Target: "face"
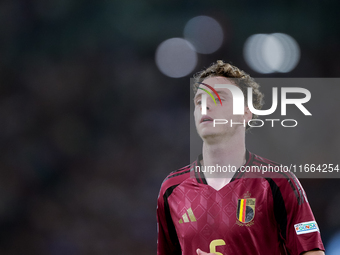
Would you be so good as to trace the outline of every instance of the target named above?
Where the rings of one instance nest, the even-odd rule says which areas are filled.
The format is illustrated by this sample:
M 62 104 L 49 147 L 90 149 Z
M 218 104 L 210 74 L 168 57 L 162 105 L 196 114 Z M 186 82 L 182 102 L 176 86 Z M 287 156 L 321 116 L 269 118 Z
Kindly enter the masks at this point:
M 233 136 L 237 132 L 245 132 L 245 128 L 243 125 L 233 124 L 231 128 L 230 126 L 231 119 L 233 123 L 237 122 L 241 123 L 245 120 L 246 124 L 252 117 L 252 115 L 248 108 L 245 105 L 245 111 L 244 115 L 233 115 L 233 98 L 231 93 L 229 89 L 223 88 L 219 88 L 215 89 L 219 95 L 222 102 L 222 106 L 215 93 L 205 86 L 201 85 L 200 84 L 200 88 L 207 90 L 214 96 L 216 101 L 216 106 L 213 100 L 205 91 L 198 89 L 194 99 L 195 108 L 194 113 L 196 127 L 197 131 L 201 138 L 205 141 L 208 139 L 220 139 L 224 137 Z M 231 84 L 235 86 L 231 81 L 224 77 L 212 77 L 204 80 L 203 83 L 207 84 L 214 88 L 215 88 L 215 84 Z M 202 94 L 207 94 L 207 115 L 202 115 Z M 224 119 L 229 122 L 226 124 L 218 124 L 213 126 L 213 119 Z

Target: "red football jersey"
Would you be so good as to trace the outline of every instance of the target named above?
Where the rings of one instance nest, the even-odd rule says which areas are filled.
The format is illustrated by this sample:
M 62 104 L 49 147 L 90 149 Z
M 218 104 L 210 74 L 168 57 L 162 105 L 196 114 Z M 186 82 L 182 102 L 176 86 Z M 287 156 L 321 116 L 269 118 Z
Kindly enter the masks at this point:
M 291 173 L 277 173 L 259 178 L 249 178 L 253 175 L 238 170 L 231 181 L 218 191 L 208 185 L 202 172 L 195 171 L 196 166 L 200 166 L 201 155 L 197 160 L 190 165 L 171 173 L 163 182 L 158 199 L 157 213 L 158 225 L 158 242 L 157 255 L 176 254 L 195 255 L 198 248 L 206 252 L 212 252 L 220 255 L 241 254 L 299 254 L 305 251 L 316 249 L 324 250 L 318 226 L 315 220 L 304 191 L 296 177 Z M 260 157 L 247 151 L 245 166 L 266 165 L 278 166 L 278 164 L 269 160 Z

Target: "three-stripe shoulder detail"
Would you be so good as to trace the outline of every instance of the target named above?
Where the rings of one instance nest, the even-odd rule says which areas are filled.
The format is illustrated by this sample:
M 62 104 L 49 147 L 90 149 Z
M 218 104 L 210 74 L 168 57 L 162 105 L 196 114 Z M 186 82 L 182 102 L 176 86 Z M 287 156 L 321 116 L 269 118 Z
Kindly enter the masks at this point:
M 178 170 L 174 171 L 169 174 L 165 180 L 167 180 L 171 178 L 179 176 L 190 172 L 191 168 L 191 165 L 189 165 L 187 166 L 182 168 Z

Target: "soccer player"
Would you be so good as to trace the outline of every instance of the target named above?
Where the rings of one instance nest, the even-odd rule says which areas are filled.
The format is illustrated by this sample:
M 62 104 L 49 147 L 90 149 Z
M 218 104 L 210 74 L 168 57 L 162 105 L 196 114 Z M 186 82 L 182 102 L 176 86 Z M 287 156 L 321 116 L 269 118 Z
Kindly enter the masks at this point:
M 279 164 L 249 152 L 245 146 L 245 134 L 247 127 L 241 124 L 229 125 L 213 125 L 213 119 L 224 119 L 237 123 L 246 123 L 254 117 L 245 103 L 244 115 L 232 115 L 233 104 L 232 95 L 229 89 L 223 88 L 216 88 L 222 103 L 215 104 L 210 96 L 206 96 L 206 114 L 202 116 L 202 96 L 207 92 L 213 93 L 216 84 L 228 84 L 239 87 L 245 96 L 249 86 L 253 88 L 253 104 L 256 109 L 261 109 L 263 96 L 259 89 L 259 85 L 247 74 L 234 66 L 219 60 L 208 68 L 195 76 L 194 92 L 195 96 L 194 101 L 195 107 L 194 114 L 197 131 L 203 142 L 202 154 L 191 164 L 169 174 L 163 182 L 159 193 L 157 210 L 158 228 L 158 242 L 157 255 L 177 254 L 190 255 L 270 254 L 297 254 L 319 255 L 324 254 L 324 248 L 319 231 L 305 193 L 297 178 L 291 172 L 282 172 L 263 175 L 241 171 L 248 167 L 279 167 Z M 209 166 L 231 166 L 238 170 L 234 172 L 212 171 L 203 170 Z

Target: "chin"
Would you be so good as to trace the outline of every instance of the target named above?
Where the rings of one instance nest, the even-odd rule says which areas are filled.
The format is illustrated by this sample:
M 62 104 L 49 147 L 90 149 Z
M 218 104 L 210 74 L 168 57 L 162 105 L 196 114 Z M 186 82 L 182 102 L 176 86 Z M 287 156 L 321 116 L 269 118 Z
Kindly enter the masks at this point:
M 202 132 L 198 135 L 204 140 L 206 140 L 210 138 L 218 137 L 220 134 L 218 132 L 214 132 L 210 130 L 209 131 L 207 130 L 204 132 Z

